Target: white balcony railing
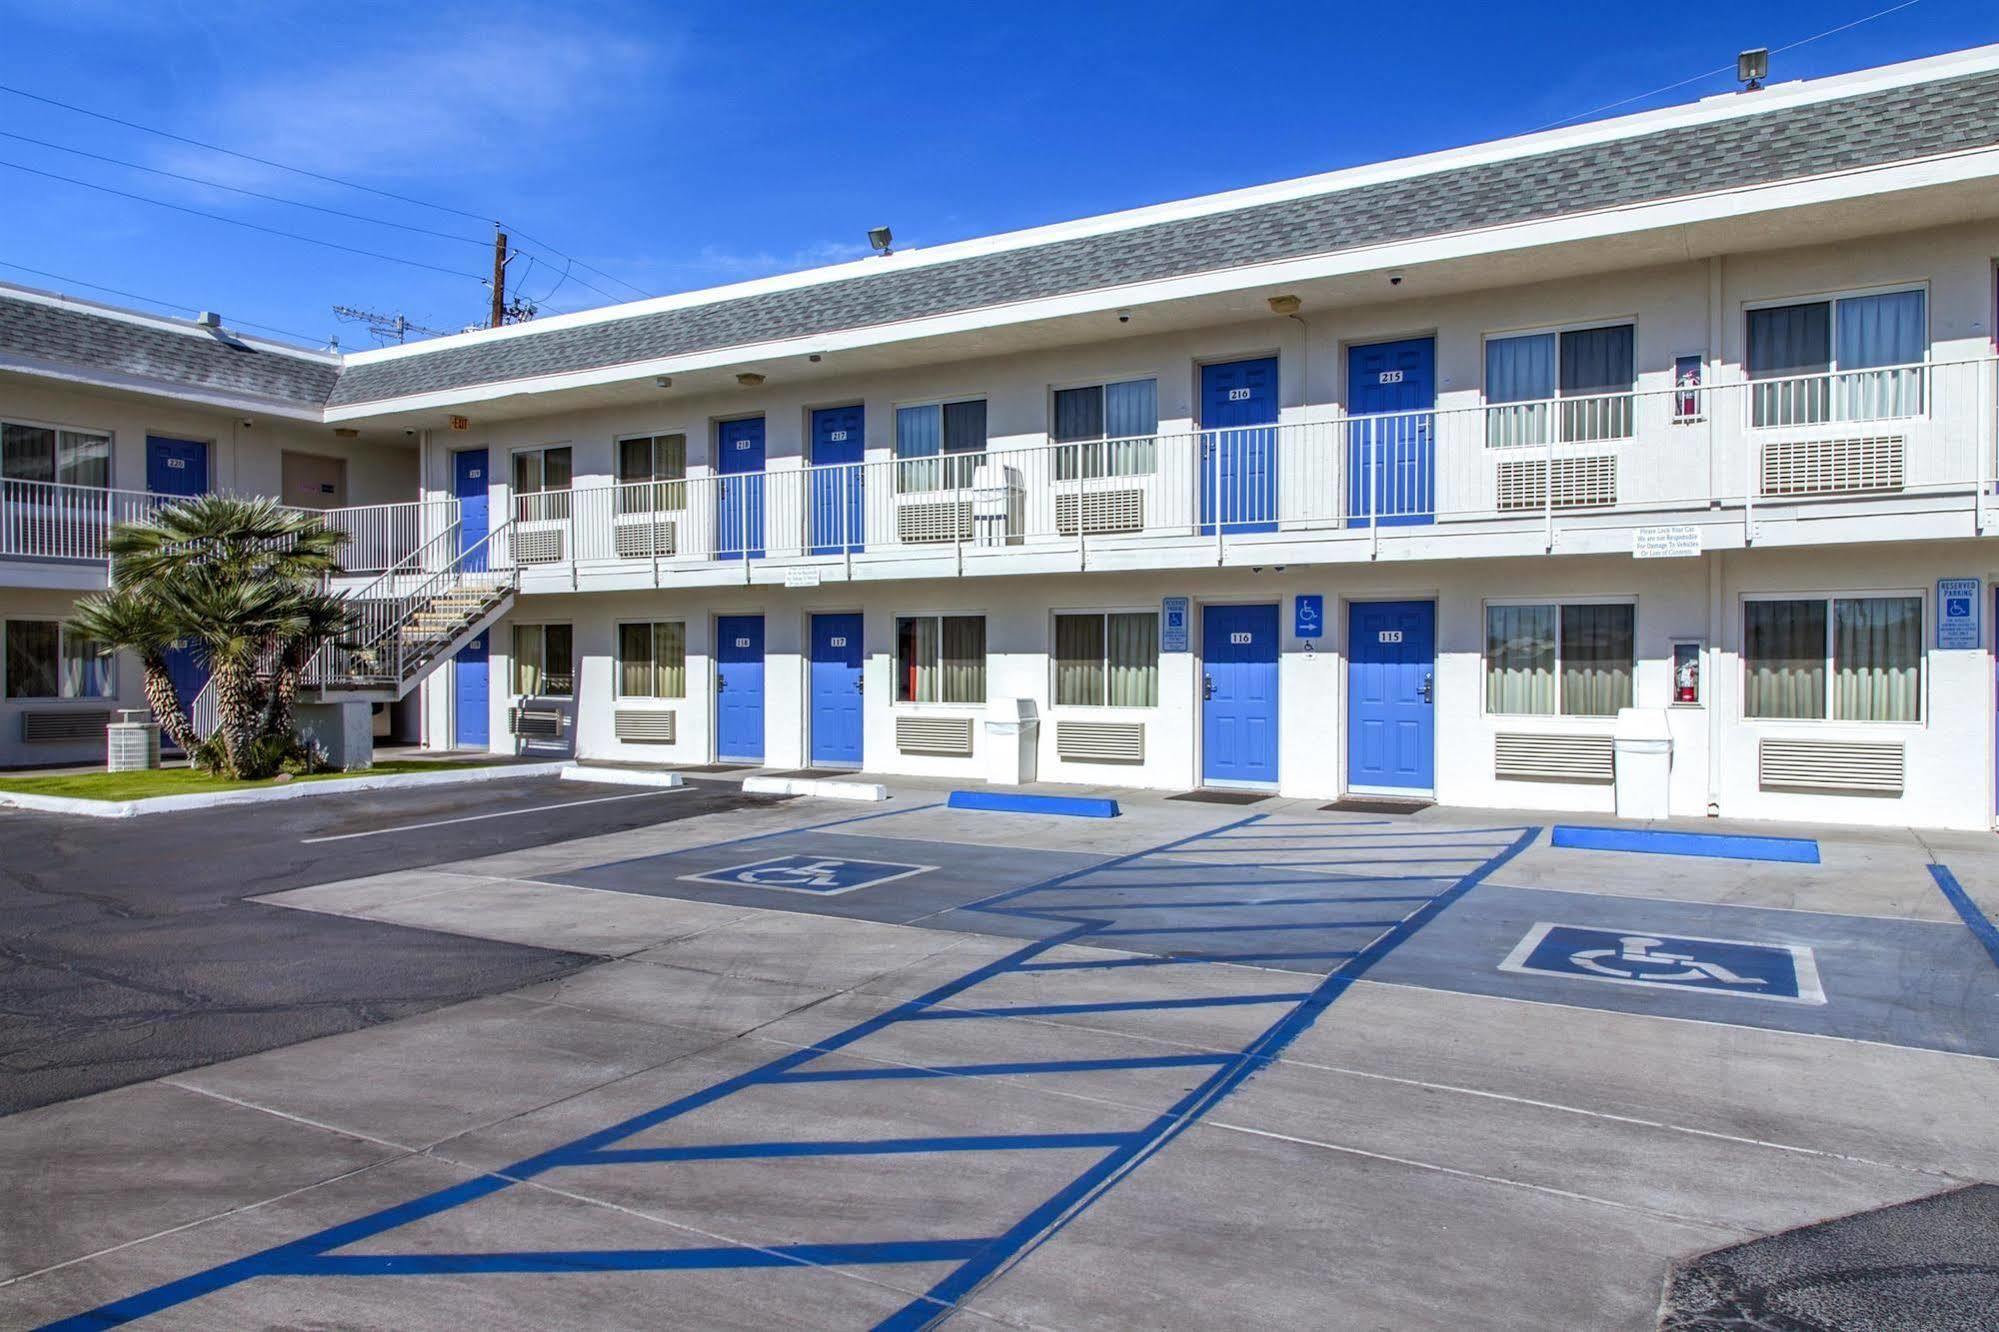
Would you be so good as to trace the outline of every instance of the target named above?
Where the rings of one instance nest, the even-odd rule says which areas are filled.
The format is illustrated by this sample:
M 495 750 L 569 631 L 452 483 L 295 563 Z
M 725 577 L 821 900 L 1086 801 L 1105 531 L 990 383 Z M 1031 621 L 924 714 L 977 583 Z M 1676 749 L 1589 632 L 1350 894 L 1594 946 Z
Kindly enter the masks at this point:
M 1285 533 L 1379 542 L 1384 531 L 1538 521 L 1550 542 L 1562 518 L 1731 508 L 1752 530 L 1761 507 L 1845 498 L 1963 495 L 1981 520 L 1994 494 L 1999 361 L 1983 360 L 1824 373 L 1730 384 L 1348 417 L 1330 411 L 1306 422 L 1097 442 L 994 445 L 978 453 L 594 486 L 519 495 L 493 510 L 495 538 L 484 557 L 496 568 L 646 567 L 657 581 L 673 568 L 754 560 L 897 559 L 953 549 L 1094 550 L 1182 539 L 1256 543 Z M 157 508 L 161 496 L 39 483 L 0 482 L 0 557 L 100 561 L 110 524 Z M 460 520 L 456 500 L 328 510 L 325 521 L 351 533 L 350 572 L 428 569 Z

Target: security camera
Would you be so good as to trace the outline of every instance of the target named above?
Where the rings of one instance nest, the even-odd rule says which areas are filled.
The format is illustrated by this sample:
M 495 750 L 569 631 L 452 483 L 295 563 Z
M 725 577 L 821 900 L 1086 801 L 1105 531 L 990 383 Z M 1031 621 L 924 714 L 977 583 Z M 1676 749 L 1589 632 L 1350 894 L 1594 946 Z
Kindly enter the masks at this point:
M 1122 309 L 1117 312 L 1117 318 L 1120 323 L 1129 323 L 1131 319 L 1131 311 L 1128 309 Z
M 415 437 L 417 431 L 413 428 L 405 428 L 403 432 L 405 437 Z
M 1400 271 L 1392 272 L 1388 275 L 1388 280 L 1391 286 L 1399 286 L 1403 281 L 1404 276 Z
M 245 429 L 249 429 L 254 427 L 254 421 L 249 418 L 243 418 L 240 422 L 241 427 Z

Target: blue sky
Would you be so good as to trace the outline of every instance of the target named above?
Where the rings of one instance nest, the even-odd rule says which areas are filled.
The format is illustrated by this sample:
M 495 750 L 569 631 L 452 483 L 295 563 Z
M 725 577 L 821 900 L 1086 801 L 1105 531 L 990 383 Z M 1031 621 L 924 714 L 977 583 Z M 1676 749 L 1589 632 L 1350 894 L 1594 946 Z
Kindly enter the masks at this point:
M 859 256 L 869 225 L 891 223 L 900 245 L 931 244 L 1521 133 L 1729 65 L 1740 47 L 1780 47 L 1895 4 L 1895 0 L 1746 0 L 1714 10 L 1564 1 L 1516 5 L 1439 0 L 1427 5 L 1161 3 L 1075 6 L 698 4 L 314 4 L 0 0 L 9 53 L 0 84 L 474 215 L 456 216 L 308 179 L 0 92 L 0 132 L 449 235 L 430 236 L 254 199 L 0 136 L 0 262 L 61 275 L 63 282 L 0 265 L 0 279 L 120 300 L 70 284 L 85 281 L 357 348 L 373 345 L 366 329 L 334 319 L 333 303 L 371 307 L 449 329 L 481 318 L 492 215 L 517 228 L 516 284 L 550 312 L 606 303 L 634 289 L 566 264 L 557 249 L 651 294 L 682 290 Z M 1999 8 L 1989 0 L 1917 0 L 1916 4 L 1773 58 L 1774 79 L 1810 77 L 1999 40 Z M 17 165 L 431 266 L 427 268 L 328 249 L 19 171 Z M 1639 110 L 1733 87 L 1732 70 L 1604 113 Z

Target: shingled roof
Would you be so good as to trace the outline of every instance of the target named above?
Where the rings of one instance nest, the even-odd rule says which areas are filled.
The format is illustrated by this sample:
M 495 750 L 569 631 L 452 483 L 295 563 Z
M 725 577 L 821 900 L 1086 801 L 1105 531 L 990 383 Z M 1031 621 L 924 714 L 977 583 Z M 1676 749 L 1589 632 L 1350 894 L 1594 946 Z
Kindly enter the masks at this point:
M 492 340 L 452 345 L 347 366 L 328 405 L 342 406 L 544 375 L 596 369 L 771 340 L 814 335 L 1487 227 L 1794 179 L 1999 144 L 1999 70 L 1881 90 L 1622 138 L 937 263 Z
M 132 316 L 86 303 L 0 291 L 0 368 L 13 359 L 56 371 L 73 370 L 236 399 L 288 405 L 316 415 L 332 392 L 340 372 L 338 359 L 259 340 L 247 341 L 189 323 Z

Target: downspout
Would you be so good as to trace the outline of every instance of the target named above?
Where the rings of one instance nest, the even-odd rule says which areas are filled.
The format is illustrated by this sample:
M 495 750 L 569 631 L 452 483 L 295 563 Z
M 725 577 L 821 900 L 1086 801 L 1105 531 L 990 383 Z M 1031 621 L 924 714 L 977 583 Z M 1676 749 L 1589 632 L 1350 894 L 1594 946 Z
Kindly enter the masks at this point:
M 1702 687 L 1707 710 L 1707 766 L 1708 784 L 1707 817 L 1714 818 L 1720 815 L 1721 773 L 1722 758 L 1721 745 L 1723 730 L 1720 716 L 1722 692 L 1719 686 L 1719 665 L 1723 657 L 1724 598 L 1723 553 L 1715 550 L 1707 556 L 1708 588 L 1708 642 Z

